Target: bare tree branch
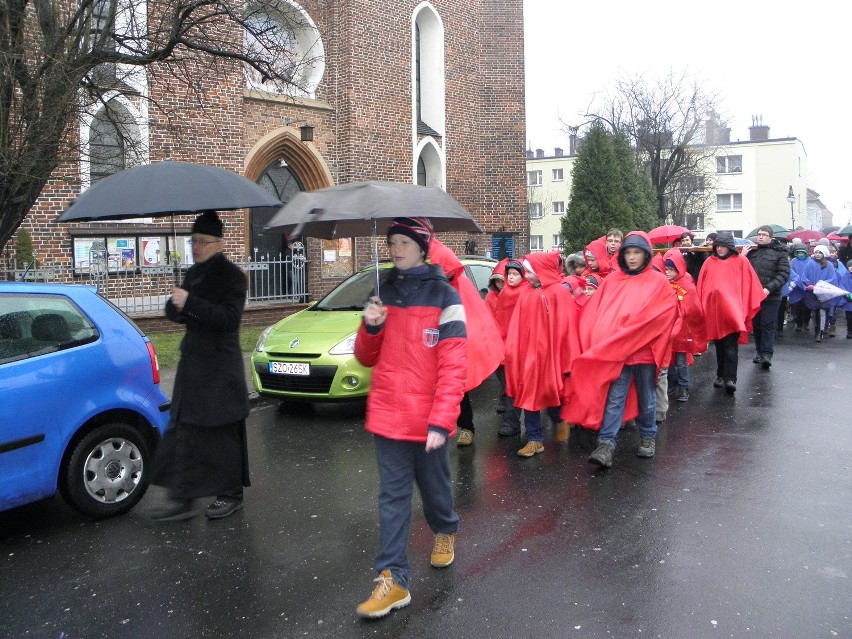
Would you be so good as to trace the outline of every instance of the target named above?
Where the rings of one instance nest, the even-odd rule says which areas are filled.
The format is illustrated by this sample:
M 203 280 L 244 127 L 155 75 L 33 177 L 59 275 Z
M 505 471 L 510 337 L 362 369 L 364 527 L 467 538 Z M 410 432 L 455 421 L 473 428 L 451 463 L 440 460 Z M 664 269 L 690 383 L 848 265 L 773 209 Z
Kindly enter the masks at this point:
M 79 179 L 74 170 L 84 145 L 79 129 L 81 117 L 99 115 L 123 137 L 122 144 L 144 157 L 146 141 L 137 139 L 124 114 L 106 108 L 117 95 L 136 103 L 141 100 L 178 134 L 190 126 L 179 126 L 181 108 L 187 114 L 186 123 L 205 106 L 203 83 L 199 81 L 197 68 L 232 78 L 245 69 L 248 79 L 284 95 L 305 95 L 307 88 L 301 71 L 323 62 L 320 43 L 302 43 L 297 51 L 293 33 L 309 32 L 303 13 L 283 0 L 249 0 L 245 2 L 221 0 L 0 0 L 0 249 L 10 239 L 50 179 Z M 146 76 L 153 72 L 159 80 L 166 78 L 188 98 L 181 106 L 149 97 Z M 61 165 L 67 177 L 55 172 Z

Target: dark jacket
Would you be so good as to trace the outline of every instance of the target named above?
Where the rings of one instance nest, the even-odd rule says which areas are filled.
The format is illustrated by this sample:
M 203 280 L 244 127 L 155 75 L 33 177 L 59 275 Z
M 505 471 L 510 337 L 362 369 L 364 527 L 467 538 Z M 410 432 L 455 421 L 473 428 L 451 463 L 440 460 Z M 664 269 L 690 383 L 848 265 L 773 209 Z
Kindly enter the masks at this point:
M 199 426 L 218 426 L 242 420 L 249 414 L 249 408 L 242 353 L 239 341 L 239 329 L 246 297 L 247 281 L 244 273 L 221 253 L 217 253 L 206 261 L 189 268 L 181 287 L 190 292 L 182 313 L 178 313 L 170 299 L 166 304 L 166 315 L 170 320 L 186 324 L 186 332 L 181 345 L 181 356 L 177 369 L 172 400 L 171 417 L 175 420 Z
M 790 273 L 790 264 L 787 250 L 778 240 L 774 239 L 766 246 L 758 245 L 749 251 L 746 256 L 757 274 L 762 286 L 769 291 L 767 299 L 779 299 L 781 295 L 781 289 L 787 283 Z

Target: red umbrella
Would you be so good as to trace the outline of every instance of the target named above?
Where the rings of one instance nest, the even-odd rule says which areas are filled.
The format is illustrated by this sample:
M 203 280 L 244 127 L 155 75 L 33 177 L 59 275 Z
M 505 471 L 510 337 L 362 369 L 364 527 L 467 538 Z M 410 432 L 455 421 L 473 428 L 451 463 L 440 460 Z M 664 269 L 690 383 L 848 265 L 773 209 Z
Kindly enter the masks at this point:
M 692 233 L 687 228 L 677 225 L 664 225 L 655 228 L 648 232 L 648 236 L 653 244 L 661 244 L 670 243 L 679 238 L 685 233 Z
M 849 241 L 849 236 L 839 236 L 836 232 L 832 232 L 827 235 L 827 239 L 833 242 L 837 242 L 845 244 Z
M 805 242 L 813 240 L 818 240 L 827 236 L 819 230 L 809 230 L 805 229 L 805 230 L 794 231 L 788 234 L 788 241 L 792 241 L 793 239 L 798 238 Z

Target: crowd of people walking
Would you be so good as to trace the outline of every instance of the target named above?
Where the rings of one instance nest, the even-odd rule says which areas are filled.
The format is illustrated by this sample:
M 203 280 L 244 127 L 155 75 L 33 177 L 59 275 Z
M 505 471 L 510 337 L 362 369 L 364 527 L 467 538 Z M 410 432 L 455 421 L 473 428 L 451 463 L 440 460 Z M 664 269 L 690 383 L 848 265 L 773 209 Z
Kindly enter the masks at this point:
M 736 391 L 740 349 L 754 333 L 755 363 L 770 371 L 777 333 L 791 316 L 798 331 L 813 323 L 817 341 L 832 334 L 838 307 L 847 311 L 847 327 L 852 327 L 852 288 L 849 271 L 829 246 L 794 245 L 789 253 L 767 225 L 759 229 L 756 245 L 741 253 L 729 231 L 708 236 L 707 249 L 693 249 L 689 233 L 664 250 L 655 249 L 646 232 L 613 230 L 566 259 L 558 252 L 532 253 L 518 259 L 505 259 L 494 268 L 485 300 L 475 290 L 456 255 L 435 238 L 428 218 L 396 218 L 388 229 L 388 247 L 394 267 L 385 272 L 366 308 L 355 344 L 355 358 L 374 369 L 367 407 L 366 430 L 374 436 L 379 474 L 379 550 L 373 565 L 377 575 L 373 593 L 356 608 L 360 617 L 378 618 L 411 602 L 408 551 L 414 485 L 418 487 L 426 521 L 435 536 L 429 564 L 440 569 L 453 564 L 459 519 L 455 511 L 447 444 L 457 433 L 456 446 L 472 446 L 476 433 L 469 393 L 495 372 L 501 386 L 499 436 L 525 436 L 517 455 L 528 459 L 545 451 L 544 411 L 552 423 L 554 441 L 567 441 L 573 427 L 597 432 L 597 446 L 587 460 L 600 468 L 611 468 L 621 426 L 633 420 L 639 433 L 638 457 L 655 457 L 657 429 L 665 418 L 669 397 L 687 403 L 691 386 L 690 366 L 714 344 L 717 368 L 714 386 L 732 396 Z

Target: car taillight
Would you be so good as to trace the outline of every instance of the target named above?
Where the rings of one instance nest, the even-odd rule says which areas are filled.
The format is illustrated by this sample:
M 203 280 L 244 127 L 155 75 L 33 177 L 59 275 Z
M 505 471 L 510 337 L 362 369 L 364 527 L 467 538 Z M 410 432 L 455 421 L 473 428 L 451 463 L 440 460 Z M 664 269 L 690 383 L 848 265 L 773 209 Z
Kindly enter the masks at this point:
M 157 358 L 155 350 L 153 345 L 150 341 L 146 343 L 152 368 L 153 376 L 153 384 L 160 384 L 160 372 Z

